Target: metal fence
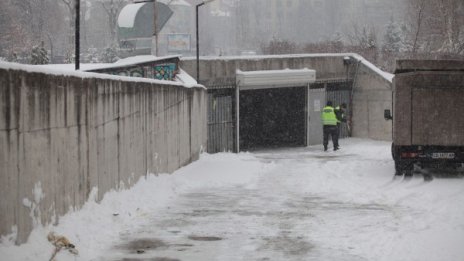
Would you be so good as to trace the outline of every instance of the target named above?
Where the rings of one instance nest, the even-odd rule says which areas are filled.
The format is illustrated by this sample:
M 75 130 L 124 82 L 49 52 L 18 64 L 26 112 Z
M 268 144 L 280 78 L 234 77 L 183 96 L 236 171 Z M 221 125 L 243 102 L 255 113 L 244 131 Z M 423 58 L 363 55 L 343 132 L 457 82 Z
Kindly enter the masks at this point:
M 209 153 L 224 152 L 230 152 L 235 151 L 234 135 L 235 133 L 234 111 L 235 93 L 235 86 L 232 88 L 217 88 L 208 90 L 208 146 L 207 150 Z
M 342 123 L 340 130 L 340 138 L 349 137 L 351 133 L 349 123 L 351 120 L 351 112 L 352 108 L 351 99 L 352 81 L 348 81 L 344 82 L 340 82 L 332 83 L 327 84 L 326 91 L 326 100 L 330 100 L 334 103 L 334 108 L 342 104 L 343 103 L 347 103 L 347 108 L 345 111 L 345 116 L 347 119 L 347 123 Z

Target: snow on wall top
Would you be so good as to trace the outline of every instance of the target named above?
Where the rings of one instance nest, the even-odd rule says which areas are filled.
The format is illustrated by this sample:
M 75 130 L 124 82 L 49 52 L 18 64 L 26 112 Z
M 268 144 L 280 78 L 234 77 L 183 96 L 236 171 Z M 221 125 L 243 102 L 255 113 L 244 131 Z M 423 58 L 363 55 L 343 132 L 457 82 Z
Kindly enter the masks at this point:
M 91 71 L 117 68 L 135 66 L 141 64 L 159 61 L 182 57 L 179 55 L 174 55 L 168 56 L 158 57 L 151 55 L 140 55 L 138 56 L 128 57 L 117 61 L 114 63 L 102 63 L 80 64 L 80 70 L 85 71 Z M 49 64 L 45 65 L 36 65 L 45 68 L 52 68 L 56 67 L 60 69 L 67 71 L 74 71 L 74 64 L 60 64 L 59 67 L 55 64 Z
M 118 26 L 122 28 L 133 28 L 134 26 L 135 19 L 138 12 L 146 3 L 134 3 L 136 4 L 131 4 L 127 5 L 122 9 L 118 18 Z
M 191 80 L 180 81 L 171 81 L 137 77 L 120 76 L 114 75 L 81 71 L 74 71 L 74 64 L 67 64 L 65 65 L 61 64 L 41 66 L 37 65 L 27 65 L 15 63 L 3 62 L 0 61 L 0 69 L 11 70 L 17 70 L 34 73 L 42 73 L 51 75 L 64 76 L 70 76 L 82 78 L 87 78 L 106 79 L 123 81 L 130 82 L 140 82 L 156 84 L 180 86 L 188 88 L 198 87 L 199 88 L 206 88 L 202 85 L 197 83 Z M 182 79 L 190 79 L 182 74 Z M 84 69 L 87 65 L 85 64 L 81 64 Z M 186 74 L 185 72 L 182 73 Z
M 151 55 L 140 55 L 138 56 L 134 56 L 121 59 L 114 63 L 108 64 L 99 64 L 99 66 L 95 66 L 95 68 L 91 69 L 86 69 L 88 70 L 109 69 L 114 68 L 125 67 L 140 64 L 158 61 L 171 59 L 175 58 L 179 58 L 182 56 L 178 55 L 175 55 L 159 57 Z
M 91 71 L 117 68 L 133 66 L 146 63 L 152 62 L 172 59 L 182 57 L 179 55 L 174 55 L 170 56 L 158 57 L 151 55 L 142 55 L 138 56 L 135 56 L 122 59 L 119 60 L 114 63 L 89 63 L 91 64 L 81 63 L 80 66 L 80 71 Z M 56 64 L 47 64 L 45 65 L 37 65 L 35 66 L 46 68 L 54 68 L 65 71 L 75 71 L 75 64 L 60 64 L 59 66 Z
M 176 76 L 175 80 L 184 84 L 184 86 L 189 87 L 194 87 L 197 85 L 198 85 L 196 80 L 183 70 L 181 69 L 179 69 L 179 73 Z
M 392 81 L 394 76 L 395 75 L 384 71 L 377 67 L 373 64 L 361 56 L 357 54 L 352 54 L 352 57 L 358 60 L 358 62 L 360 62 L 366 66 L 386 80 L 391 83 L 392 83 Z

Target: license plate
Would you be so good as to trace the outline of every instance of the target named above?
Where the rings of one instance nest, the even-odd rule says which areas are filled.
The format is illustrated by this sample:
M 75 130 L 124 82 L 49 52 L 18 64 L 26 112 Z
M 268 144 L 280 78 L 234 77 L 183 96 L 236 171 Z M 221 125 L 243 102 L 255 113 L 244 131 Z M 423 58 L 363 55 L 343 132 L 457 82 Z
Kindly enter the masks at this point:
M 455 157 L 455 153 L 432 153 L 432 158 L 435 159 L 454 159 Z

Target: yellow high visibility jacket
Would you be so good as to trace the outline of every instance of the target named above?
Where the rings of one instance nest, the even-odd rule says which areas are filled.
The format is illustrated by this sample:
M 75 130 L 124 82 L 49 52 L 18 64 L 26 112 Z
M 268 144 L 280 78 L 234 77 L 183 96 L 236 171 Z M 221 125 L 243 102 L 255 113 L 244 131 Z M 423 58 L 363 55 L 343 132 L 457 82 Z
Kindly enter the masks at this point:
M 323 108 L 321 116 L 323 126 L 324 125 L 337 125 L 337 119 L 336 115 L 332 106 L 327 106 Z

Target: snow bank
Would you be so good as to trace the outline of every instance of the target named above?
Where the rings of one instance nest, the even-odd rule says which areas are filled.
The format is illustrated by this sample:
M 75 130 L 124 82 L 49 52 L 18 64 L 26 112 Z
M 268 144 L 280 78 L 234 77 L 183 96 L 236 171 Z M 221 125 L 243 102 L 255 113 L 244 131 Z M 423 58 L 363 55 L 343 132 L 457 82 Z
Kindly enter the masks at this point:
M 224 216 L 197 229 L 207 234 L 215 233 L 229 225 L 234 229 L 229 236 L 236 237 L 243 236 L 242 241 L 224 241 L 220 248 L 213 248 L 227 258 L 254 253 L 248 260 L 258 260 L 259 253 L 272 254 L 272 249 L 262 249 L 258 237 L 269 238 L 281 232 L 297 233 L 299 242 L 309 242 L 314 247 L 307 253 L 303 252 L 298 258 L 279 258 L 284 248 L 293 249 L 291 245 L 279 245 L 273 257 L 277 260 L 351 260 L 408 261 L 412 260 L 431 261 L 458 261 L 464 258 L 462 243 L 464 239 L 464 179 L 457 177 L 438 177 L 426 183 L 420 174 L 409 180 L 393 179 L 394 168 L 390 153 L 390 142 L 356 139 L 341 139 L 341 152 L 321 152 L 321 145 L 304 148 L 281 149 L 238 154 L 222 153 L 212 155 L 202 154 L 199 160 L 169 175 L 148 175 L 128 190 L 108 192 L 99 204 L 90 199 L 81 210 L 72 212 L 61 218 L 58 226 L 46 226 L 36 228 L 25 245 L 14 246 L 11 241 L 14 236 L 1 238 L 0 253 L 2 260 L 48 260 L 52 251 L 51 245 L 46 240 L 47 232 L 52 231 L 68 236 L 81 253 L 76 259 L 70 255 L 61 252 L 56 260 L 96 260 L 100 257 L 108 257 L 116 251 L 113 247 L 123 235 L 133 234 L 153 225 L 153 218 L 163 216 L 163 211 L 176 206 L 176 200 L 192 192 L 199 193 L 223 191 L 222 197 L 240 197 L 239 204 L 234 204 L 242 211 L 250 207 L 250 215 L 235 215 L 227 211 Z M 177 202 L 177 208 L 173 214 L 186 210 Z M 231 218 L 237 223 L 229 224 L 220 222 Z M 298 204 L 303 209 L 305 216 L 299 216 Z M 185 252 L 174 252 L 179 254 L 189 255 Z M 240 190 L 245 193 L 241 199 Z M 246 205 L 254 202 L 260 205 Z M 231 247 L 230 243 L 241 247 Z M 278 219 L 281 213 L 284 218 Z
M 140 226 L 150 214 L 155 212 L 161 207 L 168 205 L 171 200 L 179 194 L 192 189 L 227 186 L 254 184 L 258 178 L 270 168 L 272 168 L 273 164 L 261 164 L 252 154 L 244 153 L 239 155 L 224 153 L 211 155 L 202 154 L 200 160 L 178 170 L 171 175 L 166 174 L 158 175 L 148 175 L 137 182 L 130 190 L 112 191 L 105 194 L 103 200 L 99 203 L 95 202 L 97 190 L 93 190 L 87 203 L 79 211 L 72 211 L 59 219 L 59 225 L 39 226 L 33 230 L 27 242 L 19 247 L 14 245 L 15 234 L 3 237 L 0 246 L 0 255 L 3 259 L 11 261 L 20 260 L 48 260 L 53 250 L 52 246 L 47 240 L 46 236 L 51 230 L 60 235 L 64 235 L 75 245 L 79 252 L 78 260 L 93 260 L 115 242 L 124 231 L 129 231 Z M 64 251 L 58 255 L 57 260 L 75 260 L 73 256 Z

